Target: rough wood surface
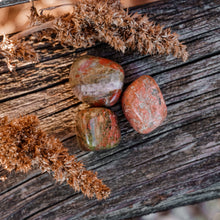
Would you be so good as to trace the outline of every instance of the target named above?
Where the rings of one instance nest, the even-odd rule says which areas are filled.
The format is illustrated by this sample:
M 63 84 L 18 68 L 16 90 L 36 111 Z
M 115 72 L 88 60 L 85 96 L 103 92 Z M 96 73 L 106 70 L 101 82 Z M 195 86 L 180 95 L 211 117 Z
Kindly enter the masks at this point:
M 71 49 L 67 50 L 58 46 L 54 48 L 46 44 L 34 44 L 41 54 L 40 62 L 36 65 L 28 63 L 20 63 L 16 75 L 9 73 L 2 61 L 0 67 L 0 117 L 7 115 L 12 118 L 22 114 L 36 114 L 41 120 L 41 128 L 61 139 L 66 147 L 80 159 L 84 162 L 87 168 L 98 172 L 98 176 L 112 189 L 111 197 L 105 201 L 89 200 L 79 193 L 75 193 L 67 184 L 58 185 L 48 173 L 41 174 L 36 168 L 27 174 L 12 174 L 6 182 L 0 184 L 0 219 L 121 219 L 129 218 L 172 208 L 177 206 L 189 204 L 220 197 L 220 70 L 220 21 L 219 17 L 220 9 L 220 0 L 210 0 L 180 1 L 161 1 L 133 9 L 141 13 L 146 13 L 154 20 L 168 27 L 180 34 L 182 39 L 188 47 L 189 60 L 185 63 L 172 57 L 156 56 L 141 56 L 137 53 L 118 53 L 104 43 L 88 49 L 81 49 L 74 53 Z M 125 87 L 135 79 L 144 74 L 149 74 L 155 79 L 161 88 L 168 107 L 168 116 L 163 125 L 148 135 L 141 135 L 137 133 L 130 127 L 123 114 L 119 103 L 112 108 L 119 118 L 119 123 L 122 133 L 122 142 L 117 148 L 102 152 L 86 153 L 78 150 L 74 131 L 74 117 L 78 109 L 86 107 L 74 97 L 68 82 L 69 69 L 73 59 L 84 53 L 105 57 L 114 60 L 122 65 L 126 74 Z M 4 170 L 0 170 L 0 174 L 4 174 Z
M 5 7 L 11 6 L 19 4 L 27 3 L 31 1 L 29 0 L 3 0 L 1 1 L 0 2 L 0 8 Z

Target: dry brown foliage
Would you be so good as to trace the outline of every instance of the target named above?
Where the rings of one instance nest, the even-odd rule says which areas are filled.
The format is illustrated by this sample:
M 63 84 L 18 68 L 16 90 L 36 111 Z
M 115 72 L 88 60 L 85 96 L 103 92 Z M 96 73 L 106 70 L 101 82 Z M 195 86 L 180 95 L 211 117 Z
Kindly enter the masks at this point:
M 82 191 L 84 195 L 90 198 L 96 196 L 96 198 L 100 200 L 108 197 L 110 193 L 110 189 L 97 178 L 97 174 L 86 170 L 83 164 L 79 162 L 77 162 L 74 155 L 69 155 L 68 151 L 58 139 L 49 136 L 38 127 L 39 121 L 37 117 L 33 115 L 26 116 L 15 119 L 9 122 L 7 118 L 0 119 L 0 165 L 6 170 L 10 172 L 13 170 L 23 172 L 29 171 L 32 167 L 37 165 L 43 172 L 47 171 L 52 173 L 55 179 L 61 183 L 65 181 L 77 191 Z M 3 175 L 0 180 L 4 181 L 7 178 Z
M 11 63 L 15 58 L 20 58 L 20 53 L 25 60 L 37 60 L 37 54 L 29 46 L 25 38 L 27 35 L 36 35 L 40 42 L 45 37 L 50 38 L 52 34 L 56 36 L 51 40 L 55 43 L 60 43 L 65 46 L 71 46 L 76 49 L 83 47 L 90 47 L 99 41 L 107 43 L 118 51 L 124 52 L 129 49 L 132 50 L 137 50 L 142 54 L 172 54 L 176 57 L 181 58 L 186 61 L 188 57 L 188 53 L 186 51 L 186 46 L 182 44 L 178 41 L 178 35 L 175 33 L 171 33 L 170 28 L 166 29 L 149 21 L 147 16 L 136 13 L 134 14 L 127 14 L 129 13 L 120 6 L 120 1 L 108 0 L 78 0 L 72 6 L 74 12 L 61 15 L 63 16 L 55 17 L 44 12 L 49 10 L 44 10 L 39 14 L 33 6 L 31 9 L 31 14 L 30 19 L 32 27 L 9 38 L 5 38 L 5 40 L 0 43 L 0 54 L 5 57 L 9 68 L 12 69 Z

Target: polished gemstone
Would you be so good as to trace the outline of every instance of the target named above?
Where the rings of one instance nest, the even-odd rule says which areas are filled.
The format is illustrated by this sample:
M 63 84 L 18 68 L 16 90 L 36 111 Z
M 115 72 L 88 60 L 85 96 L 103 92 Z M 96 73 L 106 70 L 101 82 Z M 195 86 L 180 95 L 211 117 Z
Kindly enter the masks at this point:
M 77 139 L 79 146 L 82 150 L 88 151 L 92 151 L 101 150 L 112 148 L 118 145 L 120 141 L 121 136 L 119 127 L 117 122 L 117 118 L 115 114 L 110 110 L 105 108 L 99 107 L 92 107 L 94 108 L 89 108 L 81 111 L 77 113 L 76 120 L 76 133 Z
M 71 67 L 70 74 L 70 83 L 73 89 L 75 95 L 78 99 L 82 101 L 90 104 L 94 106 L 111 106 L 115 104 L 118 100 L 122 91 L 123 84 L 124 80 L 124 73 L 123 69 L 120 65 L 113 61 L 103 58 L 91 56 L 84 56 L 75 60 Z
M 163 121 L 167 115 L 167 108 L 162 94 L 159 87 L 153 78 L 147 75 L 143 75 L 133 82 L 128 87 L 123 94 L 122 99 L 122 108 L 125 115 L 127 119 L 130 123 L 133 128 L 139 133 L 146 134 L 152 131 L 159 126 L 160 126 Z

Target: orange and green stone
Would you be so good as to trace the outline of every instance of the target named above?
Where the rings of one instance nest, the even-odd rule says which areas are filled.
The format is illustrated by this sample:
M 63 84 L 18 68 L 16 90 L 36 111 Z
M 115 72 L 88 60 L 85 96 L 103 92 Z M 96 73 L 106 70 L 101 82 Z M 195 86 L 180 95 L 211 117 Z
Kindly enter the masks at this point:
M 120 131 L 118 124 L 116 115 L 110 110 L 105 108 L 97 107 L 89 108 L 81 111 L 77 113 L 76 120 L 76 134 L 78 143 L 80 148 L 85 151 L 93 151 L 109 149 L 115 147 L 119 144 L 121 136 Z
M 127 119 L 133 128 L 139 133 L 146 134 L 152 131 L 162 124 L 167 115 L 167 108 L 162 94 L 159 87 L 156 82 L 153 78 L 147 75 L 143 75 L 136 80 L 130 84 L 123 94 L 122 99 L 122 108 L 125 115 Z
M 83 102 L 89 103 L 94 106 L 111 106 L 115 104 L 118 100 L 122 91 L 124 80 L 124 73 L 123 69 L 120 65 L 113 61 L 104 58 L 85 55 L 75 60 L 71 67 L 70 74 L 70 83 L 73 89 L 74 93 L 77 98 Z

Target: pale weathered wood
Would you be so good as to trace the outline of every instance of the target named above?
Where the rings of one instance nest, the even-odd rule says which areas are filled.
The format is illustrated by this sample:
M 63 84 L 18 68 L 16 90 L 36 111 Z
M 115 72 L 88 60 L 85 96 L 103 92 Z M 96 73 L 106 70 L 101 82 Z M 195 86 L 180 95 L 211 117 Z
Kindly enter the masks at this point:
M 128 7 L 132 7 L 146 4 L 157 1 L 159 0 L 120 0 L 121 3 L 123 7 L 127 8 Z
M 88 200 L 65 184 L 58 185 L 48 173 L 41 174 L 39 170 L 35 169 L 26 174 L 13 174 L 5 183 L 0 183 L 0 219 L 123 219 L 172 208 L 177 206 L 189 204 L 220 197 L 220 78 L 220 25 L 219 18 L 220 6 L 219 1 L 208 0 L 184 1 L 169 0 L 139 7 L 131 12 L 149 13 L 152 19 L 170 27 L 181 35 L 181 39 L 187 43 L 190 59 L 185 63 L 172 57 L 157 56 L 140 56 L 137 52 L 118 53 L 104 43 L 88 49 L 81 49 L 74 53 L 72 49 L 67 50 L 58 46 L 54 48 L 46 44 L 35 44 L 41 53 L 40 63 L 35 65 L 22 62 L 18 64 L 18 70 L 16 76 L 9 73 L 3 63 L 0 67 L 0 117 L 7 115 L 13 118 L 21 114 L 37 114 L 41 120 L 41 127 L 47 132 L 60 138 L 66 147 L 80 159 L 84 162 L 87 168 L 98 172 L 98 176 L 112 189 L 111 197 L 105 201 Z M 116 148 L 108 151 L 87 153 L 78 150 L 74 130 L 74 117 L 78 109 L 87 107 L 75 98 L 68 83 L 69 68 L 74 57 L 85 53 L 105 57 L 119 62 L 126 71 L 125 88 L 140 75 L 147 74 L 153 76 L 160 86 L 168 107 L 168 116 L 163 125 L 148 135 L 140 135 L 132 129 L 122 113 L 120 103 L 111 108 L 117 114 L 122 134 L 121 144 Z M 4 174 L 4 170 L 0 170 L 0 175 Z
M 121 2 L 124 8 L 125 7 L 132 7 L 134 6 L 146 4 L 152 2 L 159 1 L 157 0 L 121 0 Z M 3 0 L 1 1 L 0 2 L 0 8 L 3 7 L 11 6 L 19 4 L 26 3 L 30 2 L 32 0 Z M 37 0 L 33 0 L 35 1 Z

